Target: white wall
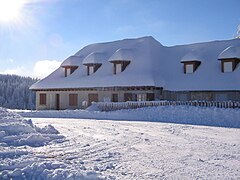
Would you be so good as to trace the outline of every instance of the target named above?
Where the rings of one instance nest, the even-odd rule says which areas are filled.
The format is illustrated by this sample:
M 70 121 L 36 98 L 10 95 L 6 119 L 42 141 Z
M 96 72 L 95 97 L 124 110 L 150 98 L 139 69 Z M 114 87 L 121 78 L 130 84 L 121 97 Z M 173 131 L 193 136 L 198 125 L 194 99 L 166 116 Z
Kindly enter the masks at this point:
M 136 90 L 130 91 L 118 90 L 120 91 L 99 91 L 93 90 L 95 91 L 37 91 L 36 94 L 36 108 L 37 110 L 54 109 L 52 110 L 56 109 L 56 94 L 59 94 L 60 98 L 60 109 L 67 109 L 84 108 L 84 106 L 83 102 L 88 102 L 88 94 L 91 93 L 97 93 L 100 102 L 109 101 L 111 101 L 112 95 L 113 93 L 117 93 L 119 102 L 125 101 L 124 100 L 124 93 L 129 93 L 138 94 L 140 101 L 140 95 L 142 100 L 146 99 L 146 94 L 144 93 L 155 93 L 151 90 L 145 91 L 138 90 L 137 92 Z M 73 107 L 69 106 L 69 94 L 78 94 L 78 107 Z M 46 105 L 39 105 L 39 94 L 42 93 L 46 93 Z

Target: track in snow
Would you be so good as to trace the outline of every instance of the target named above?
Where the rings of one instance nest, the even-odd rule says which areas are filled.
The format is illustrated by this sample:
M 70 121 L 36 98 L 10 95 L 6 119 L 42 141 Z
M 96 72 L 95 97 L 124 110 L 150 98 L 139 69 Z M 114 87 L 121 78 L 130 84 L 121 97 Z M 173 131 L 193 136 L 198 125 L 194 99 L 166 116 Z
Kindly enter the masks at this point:
M 39 118 L 33 118 L 34 123 L 40 126 L 51 124 L 67 138 L 67 141 L 61 144 L 50 145 L 43 147 L 33 149 L 36 156 L 53 161 L 64 162 L 76 170 L 86 168 L 100 173 L 111 179 L 142 179 L 179 178 L 184 179 L 189 178 L 218 179 L 231 178 L 235 179 L 240 178 L 240 173 L 239 169 L 240 165 L 240 129 L 184 125 L 148 122 L 134 122 L 94 120 Z

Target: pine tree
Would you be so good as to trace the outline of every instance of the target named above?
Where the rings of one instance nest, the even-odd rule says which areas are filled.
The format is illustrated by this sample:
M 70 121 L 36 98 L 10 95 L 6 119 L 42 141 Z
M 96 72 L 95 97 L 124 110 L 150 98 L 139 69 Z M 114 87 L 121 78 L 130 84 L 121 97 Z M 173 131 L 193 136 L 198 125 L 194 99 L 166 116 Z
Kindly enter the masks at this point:
M 30 86 L 38 80 L 33 78 L 27 77 L 23 77 L 15 75 L 0 75 L 0 106 L 8 108 L 25 109 L 35 109 L 35 93 L 30 90 L 29 89 Z
M 237 28 L 237 32 L 236 33 L 235 38 L 240 38 L 240 23 Z

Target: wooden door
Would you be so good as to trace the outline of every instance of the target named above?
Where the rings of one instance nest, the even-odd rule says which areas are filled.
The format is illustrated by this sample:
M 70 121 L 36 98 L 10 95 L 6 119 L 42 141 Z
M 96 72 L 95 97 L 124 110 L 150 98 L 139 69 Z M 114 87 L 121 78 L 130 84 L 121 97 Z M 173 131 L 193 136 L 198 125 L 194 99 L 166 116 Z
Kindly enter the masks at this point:
M 118 102 L 118 94 L 114 93 L 113 95 L 112 93 L 112 102 Z
M 88 104 L 89 106 L 93 103 L 91 102 L 98 102 L 98 94 L 94 93 L 90 93 L 92 94 L 88 94 Z
M 56 94 L 56 110 L 60 110 L 60 94 Z

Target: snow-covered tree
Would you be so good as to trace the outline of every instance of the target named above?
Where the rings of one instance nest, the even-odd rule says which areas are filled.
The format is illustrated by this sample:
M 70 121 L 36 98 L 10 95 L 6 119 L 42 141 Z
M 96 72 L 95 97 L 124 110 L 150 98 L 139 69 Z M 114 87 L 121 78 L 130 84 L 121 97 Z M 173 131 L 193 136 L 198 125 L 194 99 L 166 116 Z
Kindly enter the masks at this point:
M 235 38 L 240 38 L 240 23 L 237 28 L 237 32 L 236 33 Z
M 30 86 L 38 80 L 28 77 L 23 77 L 15 75 L 0 75 L 0 106 L 8 108 L 25 109 L 34 109 L 35 107 L 35 93 L 29 90 Z

